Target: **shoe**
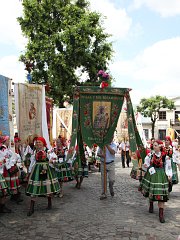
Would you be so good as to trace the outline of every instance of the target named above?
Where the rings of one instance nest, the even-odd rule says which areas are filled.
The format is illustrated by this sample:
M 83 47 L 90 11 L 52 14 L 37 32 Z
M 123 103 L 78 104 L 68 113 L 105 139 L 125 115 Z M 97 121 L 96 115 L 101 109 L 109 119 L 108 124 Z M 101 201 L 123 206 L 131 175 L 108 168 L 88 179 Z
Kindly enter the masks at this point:
M 110 193 L 113 198 L 114 196 L 114 192 L 112 192 Z
M 164 214 L 164 209 L 163 208 L 159 208 L 159 220 L 161 223 L 165 223 Z
M 103 200 L 107 198 L 107 195 L 106 194 L 102 194 L 100 197 L 100 200 Z
M 110 193 L 113 198 L 114 195 L 114 189 L 113 188 L 114 182 L 109 182 L 109 187 Z
M 154 202 L 150 202 L 149 209 L 149 213 L 153 213 L 154 212 L 153 203 Z
M 30 204 L 30 208 L 27 214 L 27 216 L 31 216 L 34 212 L 34 209 L 35 201 L 31 200 Z

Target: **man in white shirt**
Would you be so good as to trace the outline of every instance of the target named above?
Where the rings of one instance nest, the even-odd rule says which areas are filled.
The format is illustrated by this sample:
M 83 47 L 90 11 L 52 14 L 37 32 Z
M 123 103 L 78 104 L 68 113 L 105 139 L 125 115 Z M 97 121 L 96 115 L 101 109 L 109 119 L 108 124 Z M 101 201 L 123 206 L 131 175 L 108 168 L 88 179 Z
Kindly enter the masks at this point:
M 126 157 L 126 161 L 127 167 L 129 167 L 129 163 L 131 160 L 129 153 L 130 149 L 130 145 L 128 140 L 124 139 L 124 141 L 122 141 L 119 148 L 120 148 L 121 152 L 122 167 L 125 168 L 125 159 Z
M 114 194 L 114 190 L 113 187 L 115 180 L 115 162 L 114 164 L 115 158 L 115 154 L 117 151 L 117 147 L 115 143 L 113 142 L 111 142 L 111 143 L 105 146 L 105 151 L 106 153 L 103 152 L 102 149 L 98 148 L 97 155 L 98 156 L 101 158 L 101 181 L 102 193 L 100 197 L 100 200 L 106 199 L 107 197 L 107 188 L 105 192 L 104 185 L 104 161 L 105 159 L 106 167 L 106 171 L 109 181 L 109 187 L 110 193 L 113 198 Z M 106 188 L 107 186 L 107 182 L 106 183 Z M 107 180 L 107 178 L 105 179 Z

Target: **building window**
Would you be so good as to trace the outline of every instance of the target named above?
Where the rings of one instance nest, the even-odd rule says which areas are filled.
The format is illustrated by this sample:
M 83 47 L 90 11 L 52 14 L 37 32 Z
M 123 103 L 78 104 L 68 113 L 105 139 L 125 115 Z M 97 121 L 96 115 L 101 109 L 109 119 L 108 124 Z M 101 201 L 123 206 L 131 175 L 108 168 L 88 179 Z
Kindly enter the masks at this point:
M 176 123 L 178 121 L 180 121 L 180 111 L 175 111 L 175 119 Z
M 143 129 L 144 133 L 146 139 L 149 139 L 149 133 L 148 129 Z
M 165 140 L 166 134 L 166 130 L 159 130 L 159 139 L 161 140 Z
M 166 120 L 166 111 L 160 111 L 159 114 L 159 120 Z

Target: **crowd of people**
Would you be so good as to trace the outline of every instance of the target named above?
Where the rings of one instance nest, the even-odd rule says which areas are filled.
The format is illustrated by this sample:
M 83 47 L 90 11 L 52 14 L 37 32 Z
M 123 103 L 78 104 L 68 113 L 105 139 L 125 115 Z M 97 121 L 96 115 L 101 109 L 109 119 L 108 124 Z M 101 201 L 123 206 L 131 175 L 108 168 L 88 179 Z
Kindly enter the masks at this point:
M 180 171 L 180 148 L 176 141 L 172 143 L 170 137 L 166 137 L 164 142 L 152 138 L 151 143 L 146 150 L 146 156 L 143 163 L 140 151 L 138 149 L 135 153 L 131 153 L 128 138 L 124 139 L 120 144 L 115 143 L 113 140 L 102 149 L 95 144 L 90 149 L 85 143 L 83 146 L 76 146 L 76 153 L 73 161 L 66 161 L 68 149 L 68 142 L 63 137 L 59 136 L 55 141 L 51 149 L 48 149 L 45 139 L 41 136 L 32 135 L 28 136 L 26 142 L 22 144 L 17 132 L 14 137 L 15 146 L 14 151 L 9 147 L 9 136 L 0 136 L 0 213 L 9 213 L 12 211 L 6 207 L 7 195 L 13 201 L 18 204 L 23 201 L 20 190 L 22 184 L 25 188 L 26 193 L 30 198 L 30 206 L 26 216 L 31 216 L 34 212 L 34 208 L 37 197 L 47 197 L 47 210 L 52 208 L 52 196 L 63 198 L 63 183 L 74 180 L 76 182 L 75 187 L 80 190 L 84 177 L 88 177 L 88 173 L 92 164 L 101 172 L 101 182 L 102 190 L 100 200 L 107 199 L 107 181 L 109 184 L 109 191 L 111 196 L 114 197 L 115 167 L 115 155 L 118 151 L 121 156 L 122 168 L 129 167 L 132 160 L 133 165 L 130 176 L 140 182 L 139 189 L 143 196 L 149 198 L 149 212 L 154 213 L 154 202 L 158 202 L 159 212 L 159 219 L 161 223 L 165 223 L 164 212 L 164 205 L 169 199 L 169 194 L 173 189 L 173 185 L 178 183 L 178 167 Z M 80 156 L 79 151 L 80 147 L 84 148 L 84 154 Z M 105 171 L 107 176 L 105 178 Z

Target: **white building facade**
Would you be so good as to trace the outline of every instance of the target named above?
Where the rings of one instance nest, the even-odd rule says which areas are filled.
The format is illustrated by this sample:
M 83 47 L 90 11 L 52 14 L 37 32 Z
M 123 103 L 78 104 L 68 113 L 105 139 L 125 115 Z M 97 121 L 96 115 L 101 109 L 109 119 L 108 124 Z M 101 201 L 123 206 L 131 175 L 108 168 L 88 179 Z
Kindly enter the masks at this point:
M 165 136 L 170 136 L 176 138 L 178 137 L 180 141 L 180 95 L 179 97 L 169 98 L 174 101 L 175 107 L 176 108 L 175 110 L 163 109 L 160 110 L 159 117 L 156 122 L 155 125 L 154 137 L 157 139 L 164 140 L 165 138 Z M 150 139 L 152 136 L 152 123 L 150 119 L 151 118 L 144 118 L 143 116 L 142 123 L 144 132 L 146 139 Z M 173 135 L 174 133 L 174 137 Z

